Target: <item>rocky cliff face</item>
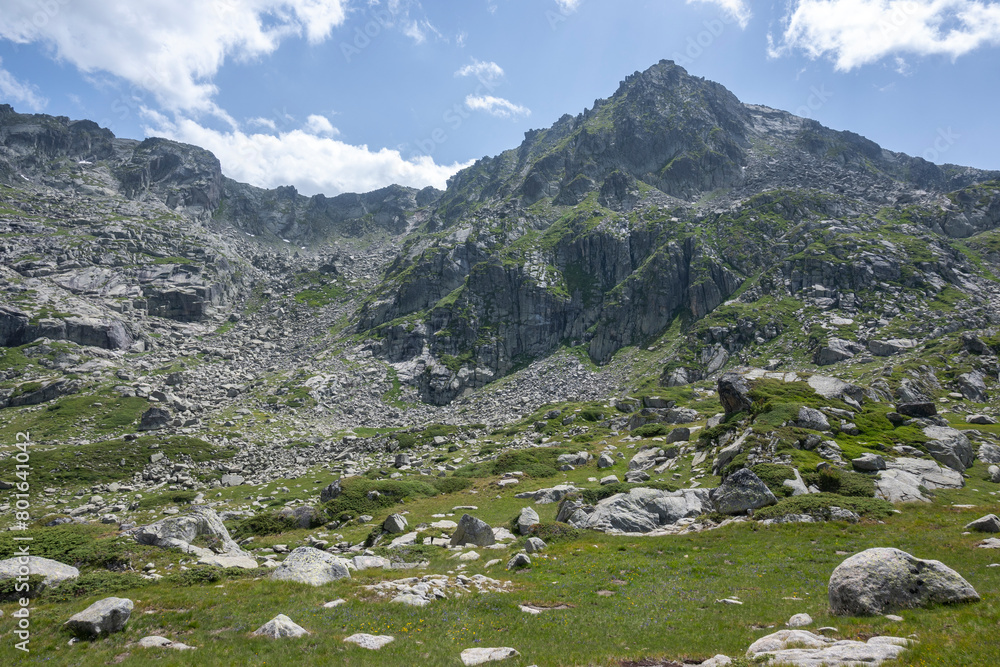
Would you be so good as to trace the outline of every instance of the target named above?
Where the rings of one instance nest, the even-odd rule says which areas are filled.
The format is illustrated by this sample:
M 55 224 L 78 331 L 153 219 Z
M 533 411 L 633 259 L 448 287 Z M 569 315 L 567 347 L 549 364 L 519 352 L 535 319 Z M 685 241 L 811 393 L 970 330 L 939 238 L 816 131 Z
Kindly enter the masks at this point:
M 673 355 L 659 370 L 662 384 L 673 386 L 703 379 L 735 363 L 767 353 L 774 366 L 804 358 L 836 361 L 886 347 L 879 329 L 889 326 L 901 340 L 919 339 L 962 328 L 988 326 L 996 317 L 996 275 L 1000 274 L 1000 173 L 943 165 L 884 150 L 868 139 L 767 107 L 743 104 L 724 88 L 665 61 L 625 79 L 613 96 L 546 129 L 529 131 L 520 147 L 482 160 L 454 176 L 445 192 L 391 186 L 371 193 L 305 197 L 290 186 L 266 190 L 226 179 L 215 156 L 202 149 L 161 139 L 123 140 L 90 122 L 0 110 L 0 250 L 5 291 L 5 345 L 48 337 L 116 350 L 154 347 L 158 321 L 216 326 L 268 303 L 279 316 L 306 304 L 318 313 L 310 339 L 332 349 L 349 345 L 429 404 L 444 405 L 565 347 L 604 366 L 623 350 L 670 348 Z M 668 343 L 661 338 L 668 329 L 679 333 Z

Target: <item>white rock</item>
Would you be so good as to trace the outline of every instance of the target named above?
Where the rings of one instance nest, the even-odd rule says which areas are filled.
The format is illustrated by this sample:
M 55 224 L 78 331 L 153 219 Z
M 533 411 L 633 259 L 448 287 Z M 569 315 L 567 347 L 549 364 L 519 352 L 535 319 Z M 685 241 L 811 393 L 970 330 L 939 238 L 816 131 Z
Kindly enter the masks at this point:
M 378 650 L 394 640 L 395 637 L 383 635 L 373 635 L 362 633 L 357 633 L 344 639 L 344 642 L 353 643 L 363 648 L 371 650 Z
M 466 667 L 470 667 L 490 662 L 503 660 L 520 655 L 515 649 L 507 647 L 500 647 L 498 648 L 474 648 L 463 650 L 461 654 L 461 658 L 463 663 Z

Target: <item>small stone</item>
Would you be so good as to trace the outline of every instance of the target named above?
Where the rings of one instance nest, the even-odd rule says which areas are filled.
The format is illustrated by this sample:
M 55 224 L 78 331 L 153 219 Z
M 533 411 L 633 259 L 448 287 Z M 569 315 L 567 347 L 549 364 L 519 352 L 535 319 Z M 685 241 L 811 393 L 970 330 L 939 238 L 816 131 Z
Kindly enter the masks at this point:
M 787 627 L 794 628 L 804 627 L 812 624 L 813 620 L 810 615 L 804 613 L 800 613 L 792 616 L 787 623 Z
M 500 661 L 520 655 L 515 649 L 507 647 L 501 647 L 497 648 L 474 648 L 463 650 L 461 654 L 461 660 L 466 667 L 471 667 L 489 662 Z
M 395 637 L 383 635 L 373 635 L 362 633 L 357 633 L 342 640 L 348 643 L 353 643 L 363 648 L 371 650 L 378 650 L 394 640 Z

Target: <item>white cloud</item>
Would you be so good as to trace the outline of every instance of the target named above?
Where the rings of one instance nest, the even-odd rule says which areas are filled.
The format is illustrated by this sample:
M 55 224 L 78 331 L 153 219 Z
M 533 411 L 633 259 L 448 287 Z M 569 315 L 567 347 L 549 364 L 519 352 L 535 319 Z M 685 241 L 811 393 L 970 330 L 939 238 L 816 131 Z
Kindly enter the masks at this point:
M 276 130 L 276 123 L 272 120 L 267 118 L 261 117 L 249 119 L 248 124 L 253 126 L 264 127 L 272 130 Z
M 752 17 L 749 1 L 745 0 L 686 0 L 687 4 L 700 3 L 708 3 L 717 5 L 725 11 L 727 15 L 734 19 L 740 26 L 741 28 L 745 28 Z
M 484 96 L 469 95 L 466 99 L 466 105 L 472 110 L 479 110 L 501 118 L 510 118 L 518 116 L 529 116 L 531 112 L 527 107 L 515 104 L 505 99 L 488 95 Z
M 769 37 L 771 57 L 776 57 L 800 49 L 812 58 L 827 56 L 833 60 L 838 70 L 847 71 L 884 58 L 901 54 L 961 56 L 983 46 L 1000 43 L 1000 4 L 973 0 L 798 0 L 790 7 L 780 44 L 775 44 L 773 37 Z
M 304 35 L 312 43 L 323 41 L 345 19 L 344 0 L 141 0 L 53 0 L 44 3 L 33 0 L 6 0 L 0 18 L 0 37 L 22 44 L 38 42 L 47 46 L 58 59 L 69 62 L 86 74 L 106 72 L 122 78 L 137 88 L 152 93 L 165 109 L 213 113 L 232 122 L 212 101 L 217 89 L 211 80 L 227 59 L 246 61 L 272 53 L 285 38 Z
M 474 76 L 479 79 L 485 81 L 494 81 L 504 76 L 504 71 L 499 65 L 494 62 L 482 62 L 473 58 L 473 63 L 469 65 L 464 66 L 454 73 L 456 77 L 463 77 Z
M 307 128 L 313 135 L 318 135 L 337 136 L 339 132 L 326 117 L 319 115 L 310 115 L 307 119 Z
M 567 14 L 575 12 L 584 0 L 554 0 L 559 7 L 563 14 Z
M 42 111 L 47 104 L 47 100 L 39 94 L 36 87 L 18 80 L 8 71 L 0 67 L 0 99 L 8 103 L 13 103 L 13 106 L 23 105 L 32 111 Z
M 266 188 L 292 184 L 304 194 L 310 195 L 323 193 L 331 196 L 346 192 L 366 192 L 396 183 L 413 187 L 432 186 L 443 189 L 448 178 L 471 163 L 446 165 L 438 165 L 428 156 L 406 161 L 398 151 L 386 149 L 374 151 L 365 146 L 354 146 L 314 131 L 311 127 L 276 134 L 248 133 L 239 130 L 221 131 L 205 127 L 190 119 L 181 117 L 172 121 L 162 114 L 146 109 L 144 113 L 149 121 L 145 131 L 148 136 L 159 136 L 203 147 L 213 152 L 220 160 L 224 173 L 233 179 Z M 321 116 L 311 116 L 310 119 L 326 119 Z

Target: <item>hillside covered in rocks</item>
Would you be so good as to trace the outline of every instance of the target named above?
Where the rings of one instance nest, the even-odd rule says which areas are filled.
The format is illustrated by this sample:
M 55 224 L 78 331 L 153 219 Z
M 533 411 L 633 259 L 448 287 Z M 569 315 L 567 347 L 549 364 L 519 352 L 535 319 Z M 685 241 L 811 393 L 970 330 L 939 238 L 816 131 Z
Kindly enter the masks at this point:
M 724 664 L 767 658 L 775 664 L 958 664 L 956 656 L 1000 662 L 978 638 L 1000 619 L 995 575 L 1000 477 L 1000 173 L 926 162 L 779 110 L 742 103 L 727 90 L 666 61 L 626 78 L 611 97 L 455 174 L 444 191 L 393 186 L 365 194 L 304 197 L 291 186 L 268 191 L 228 179 L 211 152 L 163 139 L 122 140 L 92 121 L 0 111 L 0 516 L 0 635 L 13 638 L 18 607 L 35 608 L 38 654 L 61 664 L 138 663 L 173 647 L 218 664 L 340 656 L 360 664 Z M 16 534 L 33 536 L 29 605 L 20 604 Z M 898 571 L 922 576 L 896 590 L 872 582 Z M 0 659 L 20 658 L 9 641 Z M 708 618 L 719 634 L 699 632 Z

